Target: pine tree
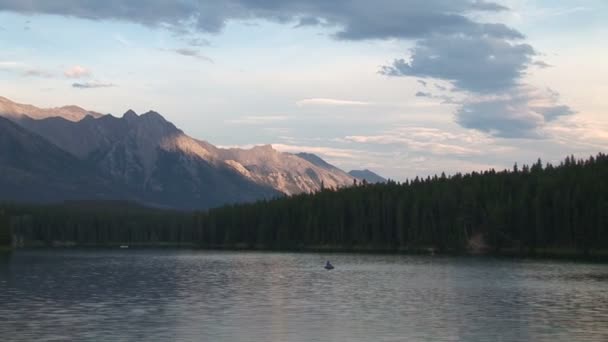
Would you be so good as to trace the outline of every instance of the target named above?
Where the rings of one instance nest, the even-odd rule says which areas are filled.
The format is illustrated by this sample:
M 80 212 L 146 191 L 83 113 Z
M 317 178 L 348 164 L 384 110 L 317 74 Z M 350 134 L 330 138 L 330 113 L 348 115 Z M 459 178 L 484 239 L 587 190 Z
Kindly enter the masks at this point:
M 11 244 L 11 233 L 9 223 L 9 217 L 5 210 L 0 208 L 0 247 L 5 246 L 10 246 Z

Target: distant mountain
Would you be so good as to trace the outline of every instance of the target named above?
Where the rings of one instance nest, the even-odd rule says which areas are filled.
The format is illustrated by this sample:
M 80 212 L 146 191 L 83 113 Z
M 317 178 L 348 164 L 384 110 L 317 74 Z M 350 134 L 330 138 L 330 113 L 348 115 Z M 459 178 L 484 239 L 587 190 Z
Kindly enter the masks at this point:
M 364 180 L 369 183 L 384 183 L 388 181 L 386 179 L 371 171 L 367 169 L 364 170 L 353 170 L 349 172 L 349 175 L 359 180 Z
M 1 116 L 11 119 L 18 119 L 27 116 L 33 119 L 42 119 L 52 117 L 59 116 L 71 121 L 79 121 L 87 116 L 98 117 L 102 116 L 102 114 L 86 110 L 77 106 L 67 106 L 56 108 L 52 108 L 44 109 L 29 105 L 17 103 L 0 96 L 0 116 Z
M 57 115 L 35 120 L 24 112 L 21 116 L 5 115 L 32 134 L 48 140 L 50 145 L 73 159 L 65 165 L 76 164 L 89 165 L 111 182 L 118 184 L 140 202 L 155 205 L 189 209 L 214 207 L 222 204 L 247 201 L 319 190 L 322 185 L 336 188 L 352 185 L 353 177 L 313 155 L 297 155 L 276 151 L 269 145 L 255 147 L 251 149 L 222 149 L 204 141 L 193 139 L 155 112 L 151 111 L 140 115 L 129 109 L 120 119 L 111 115 L 99 116 L 87 115 L 76 121 L 63 117 L 64 111 L 58 110 Z M 36 106 L 18 105 L 24 108 L 37 112 Z
M 258 146 L 248 150 L 238 149 L 218 149 L 218 157 L 231 165 L 248 177 L 262 183 L 267 184 L 284 193 L 289 195 L 320 190 L 322 186 L 336 188 L 353 185 L 353 178 L 345 172 L 337 168 L 325 168 L 309 161 L 298 155 L 276 151 L 270 144 L 263 146 Z

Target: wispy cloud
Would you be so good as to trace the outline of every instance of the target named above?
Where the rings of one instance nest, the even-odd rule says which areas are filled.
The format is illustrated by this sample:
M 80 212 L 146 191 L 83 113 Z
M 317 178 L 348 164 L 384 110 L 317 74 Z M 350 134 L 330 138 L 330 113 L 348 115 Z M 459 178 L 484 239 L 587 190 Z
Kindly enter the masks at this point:
M 199 37 L 194 37 L 186 40 L 186 43 L 191 46 L 196 47 L 210 46 L 210 42 L 206 39 Z
M 360 158 L 362 151 L 357 150 L 323 146 L 290 145 L 284 144 L 272 144 L 273 148 L 283 152 L 296 153 L 305 152 L 317 154 L 323 157 L 333 158 L 350 159 L 356 159 Z
M 342 99 L 322 98 L 311 98 L 309 99 L 304 99 L 296 102 L 296 106 L 367 106 L 373 103 L 361 101 L 347 100 Z
M 10 61 L 0 61 L 0 70 L 10 70 L 21 69 L 24 65 L 24 64 L 20 62 Z
M 39 69 L 26 69 L 22 74 L 23 76 L 30 77 L 50 78 L 51 78 L 56 76 L 52 73 L 45 70 Z
M 425 92 L 420 91 L 416 92 L 415 96 L 418 97 L 430 97 L 434 96 L 429 92 Z
M 117 86 L 111 83 L 107 83 L 92 81 L 94 82 L 77 82 L 72 84 L 72 88 L 85 89 L 104 88 L 113 87 Z
M 548 126 L 547 133 L 551 136 L 551 140 L 556 142 L 562 146 L 561 151 L 566 147 L 570 149 L 575 148 L 584 151 L 604 151 L 608 145 L 608 125 L 604 122 L 585 120 L 575 117 L 564 118 L 564 124 L 552 124 Z
M 420 152 L 438 156 L 456 155 L 461 156 L 469 156 L 481 154 L 484 149 L 491 141 L 482 134 L 473 132 L 467 133 L 453 133 L 434 128 L 430 128 L 414 126 L 404 126 L 382 132 L 375 135 L 368 135 L 346 136 L 343 140 L 361 144 L 382 145 L 400 145 L 405 147 L 407 151 L 414 152 Z
M 530 8 L 526 9 L 525 14 L 527 17 L 534 18 L 541 18 L 554 17 L 573 14 L 573 13 L 582 12 L 593 11 L 593 7 L 579 6 L 562 6 L 560 7 L 534 8 Z
M 213 59 L 201 53 L 199 50 L 191 48 L 176 48 L 178 49 L 174 49 L 168 50 L 183 56 L 190 57 L 194 58 L 211 63 L 214 63 Z
M 283 122 L 288 120 L 288 116 L 277 115 L 275 116 L 246 116 L 234 119 L 227 120 L 224 122 L 228 124 L 241 125 L 264 125 L 277 122 Z
M 446 95 L 434 95 L 433 93 L 429 92 L 418 91 L 415 94 L 416 97 L 440 100 L 442 104 L 459 104 L 459 102 L 453 97 Z
M 131 47 L 133 44 L 126 38 L 121 34 L 115 34 L 113 37 L 115 41 L 116 41 L 125 47 Z
M 531 66 L 532 65 L 542 69 L 553 67 L 551 65 L 543 61 L 539 60 L 532 62 Z
M 45 69 L 31 66 L 27 64 L 21 62 L 11 61 L 0 61 L 0 71 L 15 73 L 25 77 L 31 77 L 50 78 L 55 77 L 55 74 Z

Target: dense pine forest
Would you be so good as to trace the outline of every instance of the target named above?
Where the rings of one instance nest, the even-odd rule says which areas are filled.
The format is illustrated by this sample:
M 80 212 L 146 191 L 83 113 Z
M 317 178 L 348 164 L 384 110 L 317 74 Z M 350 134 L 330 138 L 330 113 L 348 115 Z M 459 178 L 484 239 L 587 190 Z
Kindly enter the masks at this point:
M 577 253 L 588 254 L 608 250 L 608 156 L 601 154 L 586 160 L 576 160 L 571 156 L 559 165 L 543 165 L 540 160 L 532 166 L 515 167 L 511 170 L 498 172 L 491 170 L 482 173 L 458 174 L 448 177 L 444 175 L 398 183 L 390 181 L 386 184 L 368 185 L 364 184 L 340 190 L 327 189 L 319 193 L 302 195 L 280 200 L 219 208 L 200 215 L 198 221 L 201 231 L 202 242 L 214 246 L 240 244 L 250 247 L 293 249 L 309 247 L 334 247 L 353 250 L 421 251 L 427 249 L 458 252 L 466 250 L 531 254 L 536 253 Z
M 197 229 L 194 223 L 192 213 L 158 209 L 144 207 L 134 203 L 121 201 L 109 201 L 105 202 L 97 201 L 75 201 L 53 205 L 39 205 L 3 204 L 4 208 L 11 216 L 10 225 L 15 239 L 14 243 L 18 246 L 113 246 L 125 244 L 136 245 L 186 245 L 191 246 L 198 243 L 200 239 L 196 233 Z
M 362 183 L 344 189 L 325 189 L 313 194 L 305 194 L 254 203 L 228 206 L 197 213 L 189 213 L 146 208 L 131 204 L 114 205 L 68 204 L 48 206 L 3 205 L 11 217 L 11 226 L 20 243 L 91 245 L 135 244 L 154 244 L 193 245 L 208 248 L 240 248 L 294 250 L 329 250 L 409 252 L 427 251 L 446 252 L 486 252 L 524 254 L 569 254 L 592 255 L 605 254 L 608 249 L 608 157 L 603 154 L 580 161 L 568 156 L 560 165 L 537 163 L 502 171 L 489 170 L 481 173 L 446 175 L 373 185 Z
M 11 244 L 11 237 L 9 223 L 9 219 L 8 215 L 3 211 L 5 210 L 0 209 L 0 250 L 4 249 L 10 246 Z

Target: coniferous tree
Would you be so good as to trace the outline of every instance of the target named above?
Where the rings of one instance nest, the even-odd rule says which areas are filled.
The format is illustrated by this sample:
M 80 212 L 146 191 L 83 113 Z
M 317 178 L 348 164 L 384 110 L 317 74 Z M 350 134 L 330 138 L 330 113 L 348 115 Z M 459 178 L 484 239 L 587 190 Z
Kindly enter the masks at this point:
M 5 246 L 10 246 L 11 244 L 11 238 L 12 234 L 10 230 L 9 220 L 9 216 L 8 215 L 5 211 L 4 209 L 0 208 L 0 247 Z

